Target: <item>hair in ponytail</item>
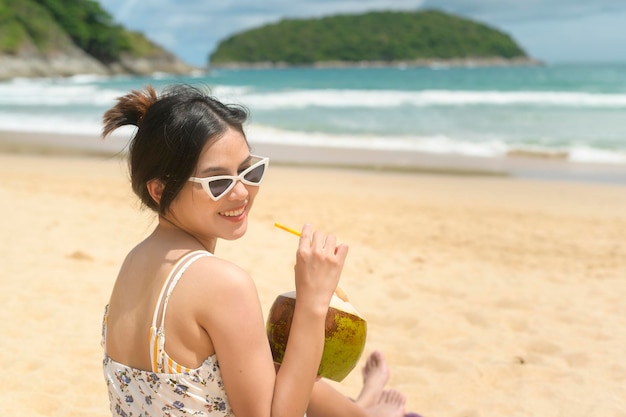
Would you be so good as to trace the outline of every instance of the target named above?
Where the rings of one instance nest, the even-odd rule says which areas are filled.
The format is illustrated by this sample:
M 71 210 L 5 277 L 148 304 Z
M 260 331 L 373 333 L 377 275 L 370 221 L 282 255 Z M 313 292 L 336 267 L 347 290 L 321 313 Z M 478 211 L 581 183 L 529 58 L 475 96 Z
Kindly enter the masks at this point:
M 144 91 L 135 90 L 128 94 L 119 98 L 117 105 L 105 112 L 103 119 L 104 124 L 102 136 L 106 137 L 116 129 L 126 125 L 133 125 L 139 127 L 148 109 L 158 100 L 156 92 L 152 86 L 147 86 Z
M 248 115 L 247 110 L 241 106 L 225 105 L 197 88 L 185 85 L 178 85 L 165 90 L 159 97 L 152 86 L 147 86 L 144 91 L 133 91 L 118 99 L 117 104 L 104 113 L 103 120 L 103 138 L 107 136 L 120 127 L 127 125 L 137 126 L 137 130 L 129 144 L 129 167 L 133 191 L 138 195 L 144 205 L 161 214 L 165 214 L 171 203 L 190 177 L 197 164 L 200 154 L 207 143 L 217 140 L 230 128 L 240 132 L 245 137 L 243 127 Z M 147 190 L 147 183 L 155 178 L 161 180 L 165 185 L 159 205 L 154 201 Z

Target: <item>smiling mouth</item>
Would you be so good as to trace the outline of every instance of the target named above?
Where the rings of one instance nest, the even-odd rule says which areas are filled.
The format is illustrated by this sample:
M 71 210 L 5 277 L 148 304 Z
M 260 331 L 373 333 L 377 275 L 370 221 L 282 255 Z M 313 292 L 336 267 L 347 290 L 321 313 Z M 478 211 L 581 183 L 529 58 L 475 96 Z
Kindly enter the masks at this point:
M 239 208 L 233 210 L 223 211 L 224 212 L 219 212 L 220 215 L 227 217 L 238 217 L 242 215 L 245 211 L 247 207 L 247 200 L 244 205 Z

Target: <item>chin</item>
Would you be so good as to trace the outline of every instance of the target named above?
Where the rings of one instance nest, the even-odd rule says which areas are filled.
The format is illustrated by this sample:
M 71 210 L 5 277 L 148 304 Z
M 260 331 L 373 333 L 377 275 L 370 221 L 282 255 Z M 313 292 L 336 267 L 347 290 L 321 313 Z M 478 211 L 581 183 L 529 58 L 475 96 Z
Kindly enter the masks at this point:
M 247 231 L 247 220 L 245 220 L 233 230 L 231 230 L 226 233 L 222 234 L 221 238 L 227 240 L 236 240 L 244 236 Z

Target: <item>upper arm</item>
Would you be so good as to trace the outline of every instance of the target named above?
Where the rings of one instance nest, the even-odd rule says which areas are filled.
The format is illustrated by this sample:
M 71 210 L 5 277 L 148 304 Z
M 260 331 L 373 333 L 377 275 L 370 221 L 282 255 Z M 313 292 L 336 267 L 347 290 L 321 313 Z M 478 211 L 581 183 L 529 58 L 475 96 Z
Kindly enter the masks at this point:
M 261 306 L 255 284 L 247 273 L 235 265 L 219 258 L 211 258 L 210 276 L 201 280 L 202 291 L 196 291 L 197 320 L 208 334 L 215 349 L 226 391 L 235 415 L 253 416 L 269 416 L 270 414 L 276 376 L 265 328 Z

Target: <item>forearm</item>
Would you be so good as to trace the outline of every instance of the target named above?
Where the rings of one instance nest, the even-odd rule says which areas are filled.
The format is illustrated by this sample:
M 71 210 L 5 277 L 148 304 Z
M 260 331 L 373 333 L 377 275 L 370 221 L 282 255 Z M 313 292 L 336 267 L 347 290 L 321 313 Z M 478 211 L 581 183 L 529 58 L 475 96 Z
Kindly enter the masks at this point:
M 325 331 L 325 312 L 301 306 L 296 303 L 288 341 L 282 363 L 277 373 L 272 404 L 272 417 L 295 416 L 303 416 L 309 403 L 316 378 L 323 350 Z

